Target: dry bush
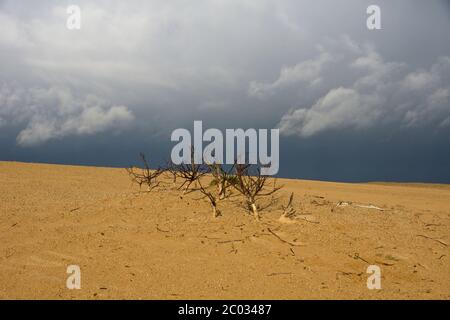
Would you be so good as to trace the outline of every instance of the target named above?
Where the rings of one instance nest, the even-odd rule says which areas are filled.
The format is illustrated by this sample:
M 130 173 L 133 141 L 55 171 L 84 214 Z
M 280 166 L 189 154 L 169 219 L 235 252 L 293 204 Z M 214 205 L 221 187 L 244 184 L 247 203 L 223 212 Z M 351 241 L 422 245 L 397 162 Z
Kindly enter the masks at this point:
M 281 186 L 276 186 L 276 179 L 273 179 L 273 185 L 269 185 L 270 177 L 261 175 L 260 167 L 255 168 L 249 164 L 235 164 L 235 172 L 236 182 L 232 184 L 233 187 L 241 194 L 242 194 L 245 200 L 245 206 L 253 215 L 258 221 L 260 218 L 259 212 L 273 205 L 274 201 L 273 195 L 283 187 Z M 263 207 L 260 203 L 260 199 L 265 198 L 270 196 L 272 198 Z
M 218 164 L 214 164 L 208 165 L 210 174 L 212 175 L 213 179 L 210 184 L 211 185 L 217 187 L 217 194 L 219 195 L 219 199 L 222 200 L 229 196 L 229 190 L 233 184 L 237 183 L 237 179 L 235 175 L 233 175 L 234 165 L 227 170 L 222 164 Z
M 227 169 L 223 164 L 194 164 L 194 151 L 192 148 L 191 153 L 191 164 L 186 164 L 174 165 L 171 161 L 163 168 L 159 168 L 151 171 L 148 161 L 143 153 L 139 154 L 144 168 L 132 167 L 128 168 L 127 171 L 133 182 L 140 186 L 147 185 L 149 192 L 161 184 L 157 179 L 161 174 L 167 174 L 172 177 L 173 185 L 179 190 L 183 190 L 183 194 L 190 192 L 199 192 L 204 196 L 200 199 L 206 198 L 211 206 L 214 218 L 222 214 L 218 208 L 219 202 L 232 196 L 232 190 L 236 190 L 244 199 L 244 206 L 258 221 L 260 218 L 260 212 L 272 206 L 275 202 L 274 195 L 283 187 L 276 184 L 275 178 L 271 184 L 271 177 L 261 175 L 261 171 L 259 166 L 253 166 L 249 164 L 235 164 Z M 292 206 L 293 198 L 292 193 L 287 207 L 283 207 L 285 217 L 291 217 L 296 213 Z M 181 183 L 178 187 L 176 183 L 181 179 Z M 205 182 L 209 180 L 209 184 Z
M 160 184 L 157 179 L 164 171 L 163 169 L 159 168 L 155 170 L 151 170 L 148 162 L 144 154 L 140 152 L 140 157 L 144 167 L 140 168 L 131 166 L 131 167 L 126 169 L 132 181 L 133 182 L 139 185 L 140 189 L 143 185 L 147 185 L 148 189 L 147 191 L 150 192 Z
M 289 199 L 288 203 L 286 206 L 282 206 L 283 212 L 282 217 L 286 218 L 291 219 L 296 215 L 296 211 L 293 207 L 293 205 L 294 193 L 292 192 Z
M 174 183 L 176 183 L 177 178 L 180 178 L 182 180 L 182 184 L 178 187 L 178 191 L 179 190 L 183 189 L 183 194 L 194 191 L 197 188 L 199 179 L 205 175 L 209 172 L 208 166 L 201 164 L 194 164 L 194 150 L 192 147 L 191 154 L 191 164 L 170 165 L 169 169 L 168 169 L 173 176 Z M 194 184 L 193 188 L 190 187 Z
M 211 190 L 211 186 L 207 187 L 204 187 L 201 180 L 199 178 L 198 183 L 198 187 L 194 190 L 198 191 L 203 194 L 203 198 L 206 198 L 209 202 L 211 206 L 213 215 L 214 219 L 222 214 L 218 208 L 218 203 L 220 199 L 220 194 L 216 191 L 218 190 L 217 188 L 213 188 L 213 190 Z
M 174 189 L 178 189 L 177 184 L 178 171 L 179 172 L 178 166 L 174 165 L 171 161 L 167 161 L 166 168 L 165 166 L 164 172 L 171 178 L 172 182 L 172 186 Z
M 227 170 L 220 164 L 212 164 L 207 166 L 211 175 L 212 179 L 206 188 L 202 182 L 202 179 L 198 179 L 198 186 L 195 190 L 203 194 L 203 198 L 206 198 L 209 202 L 212 208 L 213 216 L 214 218 L 222 214 L 218 208 L 218 202 L 224 200 L 230 196 L 231 196 L 231 191 L 229 191 L 232 185 L 235 180 L 235 176 L 232 173 L 234 166 Z

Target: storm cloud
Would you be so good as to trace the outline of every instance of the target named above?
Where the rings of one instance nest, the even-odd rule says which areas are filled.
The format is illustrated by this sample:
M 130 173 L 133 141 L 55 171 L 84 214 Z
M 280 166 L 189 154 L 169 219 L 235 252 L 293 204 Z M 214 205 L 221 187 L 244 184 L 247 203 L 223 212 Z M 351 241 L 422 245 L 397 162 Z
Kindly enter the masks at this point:
M 180 127 L 191 128 L 194 120 L 203 120 L 205 126 L 221 128 L 280 128 L 282 133 L 281 176 L 337 180 L 412 180 L 450 182 L 450 168 L 444 164 L 450 160 L 450 31 L 450 15 L 448 0 L 421 1 L 417 0 L 381 1 L 283 0 L 117 1 L 16 1 L 2 0 L 0 7 L 0 159 L 107 165 L 129 165 L 139 151 L 151 150 L 157 160 L 164 161 L 171 146 L 170 133 Z M 368 30 L 366 26 L 366 7 L 378 3 L 382 13 L 382 30 Z M 82 30 L 67 30 L 66 25 L 68 5 L 77 5 L 81 8 Z M 414 170 L 402 171 L 406 163 Z
M 355 43 L 349 43 L 349 53 L 341 59 L 330 60 L 322 58 L 332 54 L 322 52 L 316 59 L 282 70 L 279 78 L 272 84 L 260 84 L 260 89 L 256 91 L 260 96 L 265 91 L 270 91 L 272 95 L 275 88 L 285 85 L 310 86 L 319 86 L 323 78 L 329 78 L 331 73 L 335 72 L 338 64 L 346 67 L 346 75 L 353 83 L 349 86 L 327 87 L 322 88 L 326 93 L 317 100 L 313 105 L 291 110 L 282 117 L 279 125 L 281 132 L 287 135 L 295 134 L 305 138 L 326 130 L 333 130 L 345 128 L 351 128 L 356 130 L 376 127 L 380 129 L 393 124 L 407 131 L 417 126 L 439 128 L 447 126 L 450 120 L 450 56 L 443 56 L 436 59 L 428 69 L 413 69 L 405 63 L 393 62 L 386 62 L 381 55 L 372 48 L 359 48 Z M 300 77 L 295 74 L 307 75 Z

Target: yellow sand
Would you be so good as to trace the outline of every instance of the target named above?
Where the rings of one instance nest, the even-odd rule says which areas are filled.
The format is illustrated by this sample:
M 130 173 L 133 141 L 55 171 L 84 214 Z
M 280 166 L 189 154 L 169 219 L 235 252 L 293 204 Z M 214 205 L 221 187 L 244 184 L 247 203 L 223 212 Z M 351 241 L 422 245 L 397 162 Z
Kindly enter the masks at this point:
M 136 186 L 132 186 L 124 169 L 101 168 L 0 162 L 0 298 L 5 299 L 241 299 L 387 299 L 415 299 L 450 299 L 450 187 L 445 185 L 408 184 L 355 184 L 294 180 L 279 180 L 285 185 L 280 202 L 263 214 L 262 222 L 257 222 L 233 201 L 220 204 L 223 217 L 213 219 L 208 203 L 192 194 L 183 197 L 168 184 L 166 189 L 149 193 L 139 193 Z M 280 221 L 280 206 L 286 202 L 291 191 L 295 193 L 294 206 L 300 215 L 293 221 Z M 382 274 L 382 290 L 367 290 L 368 264 L 380 265 Z M 67 265 L 79 265 L 81 269 L 81 290 L 66 289 Z

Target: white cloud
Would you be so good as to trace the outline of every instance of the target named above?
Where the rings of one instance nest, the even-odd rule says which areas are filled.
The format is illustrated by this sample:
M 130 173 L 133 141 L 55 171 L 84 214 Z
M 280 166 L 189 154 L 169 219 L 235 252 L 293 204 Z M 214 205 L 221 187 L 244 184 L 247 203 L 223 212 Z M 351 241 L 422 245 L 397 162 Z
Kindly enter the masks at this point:
M 366 46 L 365 50 L 359 53 L 360 56 L 353 58 L 352 54 L 346 58 L 349 59 L 355 59 L 349 63 L 350 69 L 356 70 L 364 73 L 356 79 L 353 85 L 355 88 L 362 89 L 367 88 L 373 90 L 383 86 L 390 81 L 393 76 L 397 76 L 405 67 L 404 63 L 392 62 L 385 62 L 381 55 L 371 46 Z M 347 61 L 343 62 L 347 64 Z
M 25 127 L 17 136 L 17 143 L 22 146 L 30 146 L 44 143 L 50 140 L 57 139 L 72 135 L 91 135 L 110 130 L 120 130 L 130 123 L 135 118 L 127 107 L 111 105 L 102 99 L 94 95 L 89 95 L 82 97 L 74 97 L 70 89 L 63 87 L 37 88 L 23 89 L 4 84 L 0 90 L 0 116 L 11 119 L 10 122 L 18 124 L 25 123 Z
M 436 76 L 436 75 L 431 72 L 423 71 L 419 71 L 417 72 L 413 72 L 407 75 L 403 81 L 403 84 L 407 89 L 412 90 L 418 90 L 427 89 L 431 87 L 437 81 Z
M 429 126 L 440 127 L 448 125 L 450 114 L 450 86 L 446 80 L 450 75 L 450 57 L 442 57 L 436 60 L 428 70 L 413 70 L 404 63 L 386 62 L 371 46 L 366 46 L 363 54 L 353 55 L 349 53 L 345 61 L 331 61 L 331 63 L 343 65 L 348 75 L 353 75 L 353 82 L 350 86 L 326 87 L 321 88 L 327 93 L 317 99 L 315 103 L 309 107 L 294 108 L 282 116 L 278 125 L 283 135 L 297 135 L 305 138 L 327 130 L 350 129 L 358 130 L 375 127 L 382 128 L 388 125 L 395 125 L 404 129 L 421 126 Z M 317 73 L 315 77 L 326 78 L 333 75 L 328 70 L 334 70 L 333 66 L 328 69 Z
M 332 55 L 329 53 L 321 51 L 319 55 L 315 58 L 310 60 L 304 61 L 292 67 L 283 67 L 277 80 L 272 83 L 250 82 L 249 95 L 262 98 L 273 93 L 282 88 L 300 83 L 306 83 L 310 85 L 315 85 L 321 82 L 321 73 L 325 64 L 333 61 Z
M 362 128 L 370 126 L 373 121 L 377 119 L 380 115 L 376 107 L 377 102 L 377 97 L 373 95 L 362 95 L 354 89 L 340 87 L 330 91 L 309 109 L 297 109 L 283 116 L 279 124 L 280 131 L 286 135 L 297 134 L 304 137 L 309 137 L 321 131 L 331 129 L 336 129 L 343 126 L 357 128 Z

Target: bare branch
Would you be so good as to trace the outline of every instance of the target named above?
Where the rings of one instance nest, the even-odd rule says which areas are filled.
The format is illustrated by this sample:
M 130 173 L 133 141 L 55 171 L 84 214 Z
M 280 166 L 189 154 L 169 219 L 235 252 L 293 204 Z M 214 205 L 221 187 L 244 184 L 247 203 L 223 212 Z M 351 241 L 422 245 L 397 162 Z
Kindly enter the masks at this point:
M 208 167 L 203 164 L 195 164 L 194 159 L 194 148 L 191 149 L 191 164 L 185 164 L 183 163 L 179 165 L 175 165 L 171 166 L 171 172 L 174 177 L 174 181 L 178 176 L 183 182 L 178 188 L 179 190 L 184 189 L 183 194 L 194 191 L 197 186 L 198 182 L 200 178 L 208 173 Z M 194 188 L 190 189 L 192 184 L 194 184 Z
M 150 192 L 160 184 L 157 180 L 157 177 L 161 175 L 165 171 L 160 168 L 155 170 L 151 170 L 148 162 L 144 154 L 140 152 L 140 157 L 144 167 L 140 168 L 131 166 L 131 167 L 126 169 L 126 170 L 130 177 L 133 183 L 137 183 L 141 189 L 142 185 L 147 185 L 148 189 L 147 191 Z
M 201 180 L 199 178 L 198 183 L 198 188 L 194 190 L 197 191 L 201 192 L 204 196 L 203 198 L 207 198 L 210 204 L 211 204 L 213 216 L 215 218 L 221 215 L 220 211 L 217 207 L 219 200 L 220 195 L 219 194 L 209 190 L 207 186 L 206 189 L 202 184 Z
M 249 164 L 235 164 L 235 172 L 236 182 L 231 185 L 244 196 L 247 208 L 254 216 L 258 221 L 260 218 L 259 211 L 263 210 L 269 207 L 273 204 L 273 196 L 271 202 L 263 208 L 257 203 L 260 198 L 274 195 L 278 191 L 283 187 L 281 186 L 276 186 L 276 179 L 275 179 L 272 187 L 268 187 L 269 177 L 261 175 L 261 171 L 259 167 L 254 168 Z
M 286 218 L 291 218 L 295 216 L 296 215 L 296 211 L 293 207 L 293 205 L 294 193 L 292 192 L 290 196 L 288 204 L 286 206 L 282 206 L 283 212 L 282 216 Z

